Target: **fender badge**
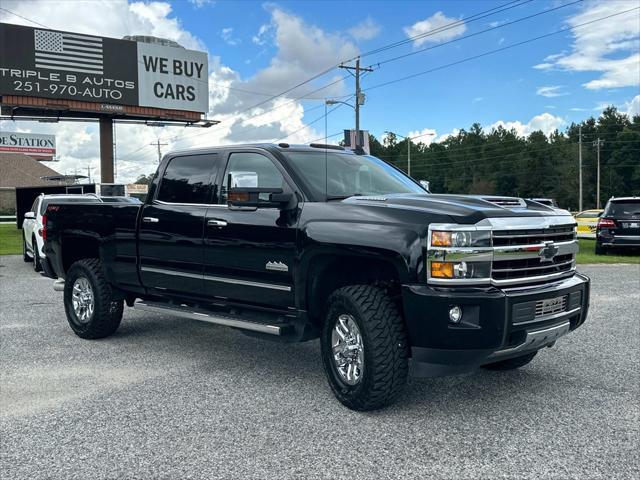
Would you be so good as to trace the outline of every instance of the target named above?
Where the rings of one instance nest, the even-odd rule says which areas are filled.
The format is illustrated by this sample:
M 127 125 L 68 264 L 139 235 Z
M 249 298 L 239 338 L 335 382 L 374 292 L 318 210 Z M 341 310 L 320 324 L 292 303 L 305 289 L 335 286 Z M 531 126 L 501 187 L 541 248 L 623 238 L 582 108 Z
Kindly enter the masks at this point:
M 268 262 L 267 262 L 265 267 L 266 269 L 267 270 L 283 272 L 288 272 L 289 270 L 288 266 L 280 261 L 276 262 L 270 261 Z

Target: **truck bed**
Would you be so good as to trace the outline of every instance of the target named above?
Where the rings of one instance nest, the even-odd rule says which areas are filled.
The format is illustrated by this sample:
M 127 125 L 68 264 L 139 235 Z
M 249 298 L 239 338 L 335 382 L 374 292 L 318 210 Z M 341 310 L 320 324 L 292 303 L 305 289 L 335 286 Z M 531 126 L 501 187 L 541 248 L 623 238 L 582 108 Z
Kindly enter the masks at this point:
M 44 251 L 47 265 L 57 277 L 63 278 L 71 263 L 86 254 L 93 252 L 98 252 L 109 281 L 117 285 L 140 286 L 137 268 L 137 240 L 136 231 L 137 221 L 142 205 L 109 203 L 91 203 L 61 204 L 51 203 L 47 209 L 47 235 Z

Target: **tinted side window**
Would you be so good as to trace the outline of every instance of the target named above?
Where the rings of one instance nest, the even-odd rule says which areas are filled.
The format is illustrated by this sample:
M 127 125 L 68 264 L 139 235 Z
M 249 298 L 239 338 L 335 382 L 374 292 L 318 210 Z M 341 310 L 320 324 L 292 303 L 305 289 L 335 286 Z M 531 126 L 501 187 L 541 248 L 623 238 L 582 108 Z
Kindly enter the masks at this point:
M 248 153 L 238 152 L 230 155 L 226 170 L 222 181 L 221 198 L 222 203 L 227 203 L 227 194 L 229 174 L 233 174 L 237 180 L 238 186 L 245 187 L 280 188 L 285 188 L 285 182 L 283 176 L 278 169 L 269 158 L 261 154 L 255 153 Z
M 205 204 L 210 203 L 211 193 L 211 179 L 217 155 L 209 154 L 207 155 L 196 155 L 177 157 L 173 158 L 168 165 L 161 180 L 157 199 L 165 202 L 178 203 Z
M 37 213 L 38 209 L 38 204 L 39 198 L 37 198 L 35 199 L 30 211 Z

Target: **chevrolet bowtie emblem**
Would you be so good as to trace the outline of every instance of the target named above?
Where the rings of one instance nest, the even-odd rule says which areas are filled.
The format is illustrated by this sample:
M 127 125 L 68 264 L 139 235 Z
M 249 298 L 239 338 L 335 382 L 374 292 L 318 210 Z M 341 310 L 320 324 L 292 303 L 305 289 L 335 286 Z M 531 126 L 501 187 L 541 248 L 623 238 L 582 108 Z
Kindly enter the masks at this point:
M 559 248 L 551 242 L 545 242 L 545 246 L 539 250 L 538 254 L 542 262 L 552 262 L 559 250 Z

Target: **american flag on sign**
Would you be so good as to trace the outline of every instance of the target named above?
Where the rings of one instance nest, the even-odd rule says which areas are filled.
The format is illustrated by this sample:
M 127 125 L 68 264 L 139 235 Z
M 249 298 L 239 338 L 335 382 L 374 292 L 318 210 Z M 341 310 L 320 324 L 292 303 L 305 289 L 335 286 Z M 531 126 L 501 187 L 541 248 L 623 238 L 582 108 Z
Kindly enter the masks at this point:
M 103 47 L 101 38 L 74 34 L 39 30 L 35 30 L 35 67 L 37 68 L 68 71 L 103 75 Z

